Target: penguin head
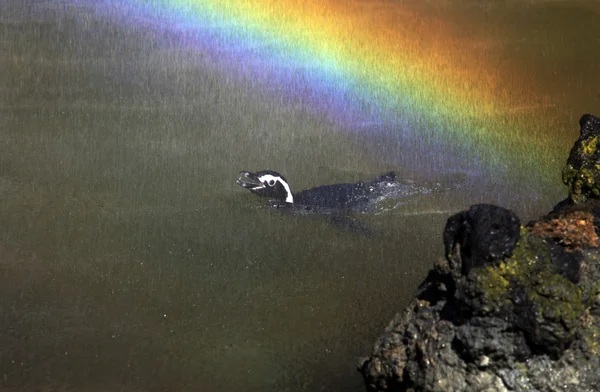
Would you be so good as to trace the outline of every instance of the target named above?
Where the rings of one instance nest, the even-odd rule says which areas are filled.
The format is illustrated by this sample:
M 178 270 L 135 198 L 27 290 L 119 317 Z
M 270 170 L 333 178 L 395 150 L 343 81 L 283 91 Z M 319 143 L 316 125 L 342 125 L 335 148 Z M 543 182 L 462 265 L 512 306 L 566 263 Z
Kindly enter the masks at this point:
M 247 171 L 240 172 L 239 177 L 236 182 L 241 186 L 260 196 L 267 197 L 273 200 L 290 203 L 293 203 L 293 196 L 289 184 L 281 174 L 270 170 L 264 170 L 255 173 Z

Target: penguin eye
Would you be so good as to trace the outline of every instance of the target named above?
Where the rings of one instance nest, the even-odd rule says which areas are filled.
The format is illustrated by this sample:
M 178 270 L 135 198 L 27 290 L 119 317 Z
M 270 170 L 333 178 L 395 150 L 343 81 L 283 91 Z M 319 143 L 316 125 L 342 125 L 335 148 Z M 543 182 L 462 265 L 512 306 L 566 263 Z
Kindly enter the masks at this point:
M 268 181 L 268 185 L 272 187 L 273 186 L 275 185 L 275 180 L 272 179 Z

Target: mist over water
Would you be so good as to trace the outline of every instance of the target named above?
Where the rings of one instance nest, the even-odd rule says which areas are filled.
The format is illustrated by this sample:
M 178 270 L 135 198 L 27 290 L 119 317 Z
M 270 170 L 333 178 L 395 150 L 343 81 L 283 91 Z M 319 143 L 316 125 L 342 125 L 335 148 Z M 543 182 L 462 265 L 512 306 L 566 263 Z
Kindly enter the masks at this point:
M 443 256 L 442 231 L 448 216 L 477 202 L 495 202 L 517 210 L 523 222 L 542 214 L 563 197 L 559 171 L 567 155 L 557 157 L 555 180 L 527 182 L 527 173 L 489 172 L 483 163 L 487 156 L 450 155 L 426 128 L 401 133 L 410 124 L 356 124 L 352 127 L 334 123 L 298 102 L 221 71 L 213 59 L 165 33 L 112 23 L 79 2 L 10 2 L 0 5 L 0 106 L 0 387 L 4 390 L 253 391 L 361 391 L 363 382 L 354 368 L 395 313 L 405 306 L 435 260 Z M 563 21 L 565 14 L 578 16 L 599 10 L 538 3 L 548 21 L 561 20 L 565 40 L 539 44 L 529 38 L 528 9 L 514 10 L 508 1 L 491 26 L 497 26 L 510 14 L 520 15 L 514 27 L 507 27 L 507 45 L 528 46 L 515 53 L 529 53 L 527 58 L 508 59 L 539 72 L 541 94 L 552 94 L 559 115 L 548 120 L 548 108 L 532 109 L 519 118 L 521 125 L 546 120 L 549 138 L 564 137 L 565 128 L 576 138 L 578 116 L 599 106 L 600 98 L 590 85 L 598 86 L 600 72 L 588 64 L 600 64 L 584 44 L 577 18 Z M 441 183 L 448 191 L 422 195 L 355 217 L 374 230 L 372 236 L 342 229 L 317 216 L 296 216 L 269 209 L 234 183 L 239 170 L 273 169 L 285 175 L 294 191 L 329 183 L 367 180 L 389 170 L 421 183 Z M 551 46 L 557 74 L 545 75 L 543 49 Z M 577 70 L 566 66 L 584 55 L 589 59 Z M 456 5 L 476 14 L 472 1 L 455 1 Z

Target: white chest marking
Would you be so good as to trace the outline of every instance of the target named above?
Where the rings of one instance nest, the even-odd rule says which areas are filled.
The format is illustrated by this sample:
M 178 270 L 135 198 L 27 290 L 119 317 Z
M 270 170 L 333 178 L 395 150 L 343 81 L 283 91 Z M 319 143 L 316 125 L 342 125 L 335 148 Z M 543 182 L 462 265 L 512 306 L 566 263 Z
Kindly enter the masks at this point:
M 259 181 L 264 182 L 270 183 L 272 181 L 276 182 L 280 182 L 286 190 L 287 194 L 285 201 L 288 203 L 293 203 L 293 196 L 290 188 L 288 184 L 284 180 L 279 177 L 268 174 L 258 177 Z

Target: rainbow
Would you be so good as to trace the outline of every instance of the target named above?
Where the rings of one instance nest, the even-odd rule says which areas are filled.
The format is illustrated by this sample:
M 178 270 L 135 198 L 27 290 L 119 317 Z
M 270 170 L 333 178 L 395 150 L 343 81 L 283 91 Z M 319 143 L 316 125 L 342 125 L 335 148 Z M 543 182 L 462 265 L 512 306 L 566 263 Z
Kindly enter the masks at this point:
M 507 86 L 502 81 L 507 71 L 487 65 L 481 48 L 485 43 L 456 38 L 456 27 L 438 18 L 425 16 L 400 2 L 352 0 L 105 0 L 96 9 L 106 14 L 126 11 L 128 19 L 180 34 L 214 58 L 220 69 L 238 80 L 250 80 L 264 90 L 284 91 L 288 98 L 296 101 L 341 127 L 359 131 L 363 124 L 384 124 L 394 127 L 399 138 L 418 138 L 423 129 L 428 130 L 427 141 L 436 152 L 446 148 L 453 153 L 478 155 L 485 164 L 497 168 L 506 168 L 509 162 L 524 162 L 529 177 L 536 173 L 544 177 L 557 168 L 549 161 L 560 148 L 545 138 L 546 131 L 532 119 L 521 121 L 514 108 L 539 101 L 530 86 Z

